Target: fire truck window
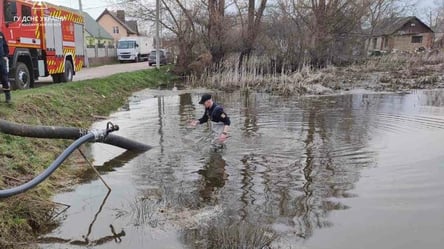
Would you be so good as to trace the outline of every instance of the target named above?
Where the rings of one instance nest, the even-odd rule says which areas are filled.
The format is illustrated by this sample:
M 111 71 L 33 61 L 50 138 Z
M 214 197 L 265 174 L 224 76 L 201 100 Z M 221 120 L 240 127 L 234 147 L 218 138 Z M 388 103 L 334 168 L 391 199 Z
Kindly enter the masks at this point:
M 32 23 L 32 16 L 31 7 L 27 6 L 23 6 L 21 7 L 22 15 L 22 23 Z
M 5 0 L 4 3 L 4 12 L 5 22 L 10 22 L 19 21 L 19 17 L 17 15 L 16 1 L 9 1 Z

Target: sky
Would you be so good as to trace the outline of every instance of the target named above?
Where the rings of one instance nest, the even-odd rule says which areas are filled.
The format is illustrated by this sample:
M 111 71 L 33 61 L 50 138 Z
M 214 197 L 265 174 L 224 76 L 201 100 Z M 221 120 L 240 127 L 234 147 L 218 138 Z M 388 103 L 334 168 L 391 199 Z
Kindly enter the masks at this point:
M 433 6 L 433 4 L 434 0 L 419 0 L 418 3 L 419 6 L 424 7 Z
M 75 9 L 79 9 L 79 1 L 81 1 L 83 10 L 93 17 L 95 19 L 103 12 L 105 8 L 113 9 L 119 5 L 115 4 L 117 1 L 92 0 L 46 0 L 46 3 L 47 2 L 68 7 Z

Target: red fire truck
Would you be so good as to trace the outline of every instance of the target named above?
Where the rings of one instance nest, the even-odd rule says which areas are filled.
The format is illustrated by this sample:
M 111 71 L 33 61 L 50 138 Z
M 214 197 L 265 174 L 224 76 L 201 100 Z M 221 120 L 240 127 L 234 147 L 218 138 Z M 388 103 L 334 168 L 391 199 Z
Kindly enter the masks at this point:
M 71 81 L 74 74 L 82 68 L 84 59 L 84 19 L 80 12 L 60 6 L 53 5 L 42 1 L 20 0 L 0 0 L 0 27 L 8 43 L 10 49 L 9 56 L 9 76 L 13 89 L 20 89 L 33 87 L 35 81 L 39 77 L 43 77 L 51 75 L 54 82 L 66 82 Z

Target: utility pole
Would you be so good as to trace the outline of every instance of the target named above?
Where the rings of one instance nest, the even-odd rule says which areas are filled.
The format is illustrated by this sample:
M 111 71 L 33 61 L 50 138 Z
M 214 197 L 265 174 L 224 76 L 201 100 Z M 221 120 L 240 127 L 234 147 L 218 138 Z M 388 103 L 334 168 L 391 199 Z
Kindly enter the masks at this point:
M 160 67 L 160 50 L 159 46 L 160 42 L 159 35 L 159 26 L 160 28 L 159 21 L 160 4 L 160 0 L 156 0 L 156 39 L 155 37 L 156 43 L 156 68 L 159 69 Z
M 87 50 L 85 44 L 85 24 L 84 22 L 83 29 L 83 34 L 82 40 L 83 44 L 84 64 L 85 67 L 89 67 L 89 62 L 87 54 Z M 80 0 L 78 0 L 79 4 L 79 9 L 80 13 L 84 18 L 85 21 L 85 17 L 83 11 L 82 5 L 82 1 Z

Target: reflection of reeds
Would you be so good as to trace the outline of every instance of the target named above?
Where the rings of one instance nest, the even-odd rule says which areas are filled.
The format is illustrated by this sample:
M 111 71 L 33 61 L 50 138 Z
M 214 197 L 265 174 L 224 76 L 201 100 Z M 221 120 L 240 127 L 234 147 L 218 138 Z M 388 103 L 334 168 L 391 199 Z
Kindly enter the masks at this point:
M 164 225 L 167 220 L 177 223 L 178 220 L 183 219 L 180 215 L 186 213 L 184 210 L 197 210 L 201 205 L 199 199 L 196 195 L 197 193 L 183 193 L 180 188 L 166 187 L 158 187 L 148 188 L 144 190 L 141 197 L 136 198 L 128 204 L 124 204 L 124 208 L 120 209 L 115 209 L 116 214 L 116 218 L 127 217 L 131 218 L 131 223 L 137 226 L 149 225 L 154 228 L 160 225 Z
M 157 215 L 155 214 L 161 210 L 161 204 L 158 200 L 154 200 L 146 198 L 138 198 L 132 203 L 130 203 L 130 214 L 133 220 L 133 224 L 137 226 L 141 225 L 148 224 L 153 227 L 157 227 L 159 220 Z
M 264 248 L 268 248 L 272 242 L 278 238 L 277 234 L 270 229 L 263 227 L 261 227 L 256 224 L 241 223 L 239 224 L 232 224 L 223 226 L 219 225 L 208 228 L 208 235 L 206 248 L 242 248 L 246 249 L 253 248 L 251 249 Z

